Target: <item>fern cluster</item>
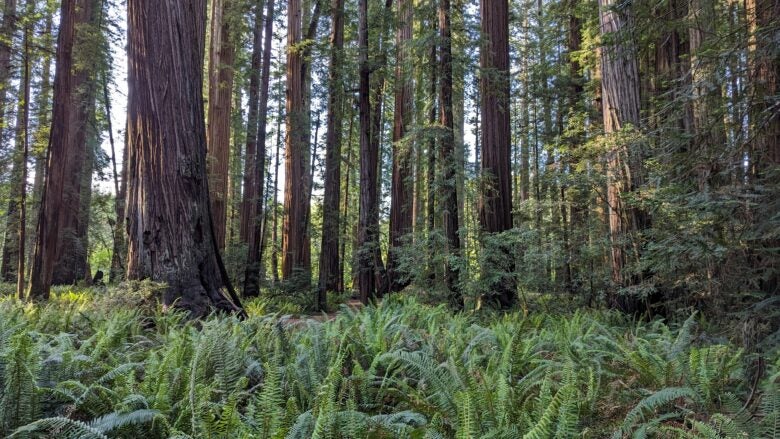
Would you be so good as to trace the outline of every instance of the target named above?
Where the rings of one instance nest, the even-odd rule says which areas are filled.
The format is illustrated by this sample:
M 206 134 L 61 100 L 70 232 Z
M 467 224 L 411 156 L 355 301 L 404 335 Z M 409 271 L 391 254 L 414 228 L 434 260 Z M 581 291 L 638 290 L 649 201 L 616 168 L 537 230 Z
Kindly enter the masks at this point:
M 250 306 L 250 317 L 243 321 L 227 316 L 214 316 L 202 322 L 189 322 L 180 314 L 116 305 L 109 313 L 83 292 L 59 294 L 47 305 L 23 305 L 9 298 L 0 300 L 0 437 L 151 438 L 599 438 L 608 437 L 771 438 L 780 436 L 780 394 L 776 387 L 780 362 L 768 364 L 769 372 L 761 387 L 754 390 L 745 379 L 743 353 L 727 342 L 716 344 L 697 336 L 696 315 L 675 329 L 660 321 L 635 324 L 616 314 L 588 311 L 560 314 L 454 315 L 444 307 L 425 306 L 410 298 L 390 298 L 380 305 L 357 310 L 343 309 L 334 321 L 320 322 L 265 313 L 262 302 Z

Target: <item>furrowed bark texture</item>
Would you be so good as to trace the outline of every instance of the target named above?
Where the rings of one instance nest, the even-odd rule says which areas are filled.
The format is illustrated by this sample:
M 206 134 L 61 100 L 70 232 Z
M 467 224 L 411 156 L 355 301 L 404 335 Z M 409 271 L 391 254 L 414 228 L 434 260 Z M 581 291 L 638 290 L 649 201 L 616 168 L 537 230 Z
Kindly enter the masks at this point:
M 60 15 L 61 19 L 57 46 L 52 125 L 50 133 L 46 175 L 39 213 L 37 236 L 31 270 L 29 296 L 35 299 L 48 299 L 51 283 L 72 283 L 83 278 L 85 270 L 80 263 L 86 264 L 86 251 L 78 234 L 81 202 L 82 175 L 85 158 L 89 101 L 94 105 L 94 92 L 91 88 L 90 72 L 77 68 L 74 64 L 74 48 L 80 32 L 93 16 L 93 0 L 66 0 L 62 3 Z
M 391 205 L 390 210 L 390 245 L 387 270 L 391 291 L 401 291 L 409 282 L 402 280 L 397 272 L 397 251 L 404 245 L 404 237 L 412 232 L 413 216 L 413 179 L 411 154 L 413 150 L 412 144 L 405 140 L 412 114 L 412 106 L 413 86 L 407 52 L 410 50 L 406 47 L 412 39 L 413 9 L 411 0 L 398 0 L 398 25 L 396 33 L 396 78 L 394 120 L 393 124 Z
M 480 227 L 485 234 L 499 233 L 512 228 L 511 151 L 510 141 L 509 60 L 509 51 L 508 2 L 504 0 L 482 0 L 480 4 L 481 28 L 487 39 L 481 48 L 480 61 L 482 69 L 480 94 L 482 123 L 481 130 L 482 155 L 481 160 L 481 196 L 479 206 Z M 492 250 L 490 262 L 494 269 L 506 274 L 491 287 L 501 307 L 510 307 L 516 300 L 514 284 L 510 274 L 514 267 L 509 249 L 503 246 Z
M 239 312 L 240 304 L 233 293 L 220 257 L 211 219 L 209 193 L 206 174 L 206 133 L 202 95 L 202 76 L 206 5 L 205 0 L 173 0 L 159 3 L 142 0 L 128 0 L 129 110 L 128 198 L 127 207 L 129 244 L 127 275 L 129 279 L 149 279 L 168 283 L 163 296 L 164 305 L 185 308 L 194 317 L 204 316 L 213 309 Z
M 344 0 L 331 0 L 332 19 L 330 68 L 329 79 L 330 92 L 328 104 L 325 175 L 323 207 L 323 227 L 319 266 L 319 275 L 317 305 L 320 310 L 324 310 L 326 306 L 326 292 L 339 290 L 340 270 L 340 258 L 339 254 L 340 232 L 339 228 L 341 196 L 341 162 L 343 110 L 344 94 L 341 73 L 343 58 L 344 22 Z

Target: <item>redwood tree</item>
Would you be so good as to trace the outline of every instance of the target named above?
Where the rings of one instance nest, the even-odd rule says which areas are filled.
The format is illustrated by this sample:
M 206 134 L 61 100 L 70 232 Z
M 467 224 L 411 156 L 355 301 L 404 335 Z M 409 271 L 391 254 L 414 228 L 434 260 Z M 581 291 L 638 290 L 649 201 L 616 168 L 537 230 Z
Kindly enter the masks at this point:
M 390 237 L 387 268 L 390 290 L 399 292 L 408 282 L 402 281 L 397 272 L 397 251 L 404 243 L 404 237 L 412 231 L 413 217 L 413 197 L 412 162 L 411 158 L 412 148 L 406 137 L 412 114 L 412 102 L 413 86 L 407 53 L 409 50 L 407 46 L 412 39 L 413 7 L 411 0 L 398 0 L 398 21 L 396 37 L 395 104 L 393 128 L 392 177 L 390 216 Z
M 458 162 L 455 152 L 454 123 L 453 116 L 453 81 L 451 39 L 451 13 L 450 0 L 439 0 L 439 8 L 438 12 L 439 20 L 440 54 L 439 58 L 440 68 L 439 100 L 440 104 L 440 122 L 443 128 L 439 150 L 442 171 L 441 188 L 442 195 L 441 200 L 443 231 L 446 239 L 448 255 L 445 262 L 446 282 L 448 288 L 451 293 L 451 304 L 457 308 L 463 308 L 463 299 L 459 291 L 459 268 L 453 265 L 453 257 L 460 256 L 460 246 L 456 176 L 456 169 Z
M 129 279 L 150 279 L 167 283 L 162 303 L 187 309 L 193 317 L 203 316 L 213 309 L 239 311 L 241 306 L 231 287 L 219 254 L 210 211 L 209 193 L 206 172 L 206 133 L 202 95 L 202 78 L 206 5 L 206 0 L 172 0 L 160 3 L 143 0 L 128 0 L 129 113 L 128 194 L 127 209 L 129 240 L 127 275 Z
M 339 290 L 340 270 L 339 244 L 340 240 L 340 213 L 341 193 L 340 189 L 341 179 L 341 153 L 344 93 L 341 75 L 343 56 L 344 24 L 344 0 L 331 0 L 332 25 L 331 34 L 331 50 L 329 78 L 329 91 L 326 143 L 326 160 L 325 164 L 322 239 L 319 264 L 319 275 L 317 305 L 320 310 L 324 310 L 326 306 L 326 292 Z
M 271 56 L 275 0 L 268 0 L 265 22 L 260 93 L 258 108 L 257 134 L 256 136 L 258 149 L 254 161 L 252 183 L 254 188 L 250 190 L 256 198 L 253 203 L 252 220 L 250 227 L 246 274 L 244 288 L 244 295 L 250 297 L 259 295 L 260 267 L 262 256 L 265 231 L 264 227 L 265 219 L 263 204 L 264 196 L 267 122 Z M 249 130 L 253 128 L 250 123 Z
M 231 117 L 235 50 L 231 33 L 231 10 L 232 0 L 211 0 L 211 10 L 209 80 L 208 119 L 207 139 L 208 143 L 208 169 L 211 206 L 214 224 L 215 238 L 220 249 L 224 249 L 226 233 L 230 137 Z
M 287 37 L 287 98 L 286 102 L 287 134 L 285 156 L 285 192 L 284 209 L 285 213 L 282 248 L 282 274 L 284 280 L 292 280 L 294 276 L 301 284 L 308 284 L 310 273 L 310 237 L 308 231 L 309 204 L 308 200 L 309 148 L 308 129 L 306 125 L 308 121 L 308 110 L 304 105 L 304 89 L 306 77 L 302 49 L 298 46 L 302 39 L 302 9 L 301 0 L 289 0 L 287 16 L 288 20 Z
M 78 235 L 82 172 L 86 151 L 88 108 L 92 77 L 86 66 L 74 61 L 74 50 L 82 32 L 87 32 L 87 24 L 93 16 L 94 0 L 64 0 L 61 5 L 60 22 L 56 59 L 53 113 L 49 142 L 49 152 L 44 189 L 41 201 L 34 254 L 32 262 L 29 295 L 35 299 L 47 299 L 56 265 L 58 269 L 57 283 L 65 282 L 70 283 L 83 278 L 86 269 L 80 269 L 77 259 L 86 262 L 86 252 Z
M 512 228 L 511 153 L 510 139 L 509 62 L 508 0 L 482 0 L 480 3 L 481 29 L 485 38 L 480 52 L 481 74 L 481 143 L 482 147 L 481 162 L 481 186 L 482 190 L 479 207 L 480 226 L 484 233 L 491 234 L 503 232 Z M 513 305 L 516 296 L 511 274 L 514 268 L 512 257 L 506 248 L 493 249 L 489 257 L 494 266 L 489 268 L 503 271 L 501 278 L 492 288 L 501 306 L 506 307 Z
M 638 261 L 639 254 L 626 245 L 627 241 L 635 238 L 636 232 L 646 225 L 646 215 L 637 208 L 627 208 L 624 199 L 628 193 L 636 191 L 642 183 L 642 154 L 624 138 L 626 134 L 639 128 L 640 118 L 640 87 L 639 72 L 635 48 L 625 31 L 631 20 L 630 9 L 615 9 L 616 0 L 599 0 L 601 33 L 603 40 L 610 42 L 601 49 L 602 95 L 603 121 L 605 134 L 617 138 L 617 144 L 611 147 L 606 156 L 607 182 L 608 222 L 611 246 L 610 259 L 612 280 L 616 288 L 628 286 L 638 280 L 626 270 L 630 257 Z M 611 305 L 627 312 L 634 309 L 633 300 L 613 293 L 610 299 Z
M 377 291 L 375 273 L 377 261 L 375 255 L 378 244 L 378 209 L 377 200 L 378 192 L 377 183 L 378 161 L 378 152 L 371 140 L 370 67 L 368 61 L 368 0 L 359 0 L 358 5 L 359 86 L 358 94 L 359 108 L 360 187 L 357 246 L 356 246 L 358 269 L 357 277 L 360 299 L 364 304 L 375 298 Z

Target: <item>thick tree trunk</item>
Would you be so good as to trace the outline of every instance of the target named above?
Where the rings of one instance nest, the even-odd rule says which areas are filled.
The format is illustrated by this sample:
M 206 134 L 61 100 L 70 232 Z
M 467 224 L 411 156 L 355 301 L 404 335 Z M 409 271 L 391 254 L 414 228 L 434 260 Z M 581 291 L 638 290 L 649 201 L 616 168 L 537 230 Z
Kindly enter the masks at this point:
M 207 133 L 208 149 L 208 176 L 215 237 L 220 250 L 224 249 L 226 234 L 230 141 L 231 130 L 230 129 L 234 72 L 233 66 L 235 55 L 235 48 L 232 37 L 230 10 L 233 0 L 213 0 L 211 4 L 209 82 L 208 113 L 208 129 Z
M 264 212 L 264 193 L 267 126 L 268 103 L 269 95 L 271 57 L 275 0 L 268 0 L 267 6 L 264 36 L 262 62 L 262 71 L 260 81 L 260 97 L 258 107 L 257 134 L 256 133 L 257 150 L 254 158 L 252 184 L 252 196 L 256 198 L 253 203 L 248 238 L 249 243 L 244 291 L 244 296 L 251 297 L 259 295 L 264 234 L 265 217 Z M 249 129 L 255 129 L 250 124 Z M 258 13 L 258 20 L 262 14 Z
M 154 3 L 143 0 L 128 0 L 129 83 L 128 226 L 129 236 L 128 279 L 149 279 L 168 283 L 162 302 L 167 306 L 175 306 L 188 310 L 193 317 L 204 316 L 212 310 L 241 311 L 241 306 L 231 287 L 220 257 L 211 217 L 208 185 L 206 173 L 206 145 L 202 91 L 202 77 L 206 0 L 173 0 L 162 3 Z
M 439 60 L 440 76 L 439 92 L 440 112 L 440 121 L 443 131 L 440 140 L 440 152 L 442 177 L 441 182 L 441 199 L 443 231 L 446 239 L 448 256 L 445 263 L 445 281 L 451 296 L 451 305 L 457 309 L 463 309 L 463 297 L 460 293 L 459 268 L 454 260 L 460 256 L 460 246 L 456 176 L 458 161 L 455 151 L 453 108 L 453 78 L 451 40 L 452 42 L 450 0 L 439 0 L 438 16 L 439 20 L 440 54 Z
M 308 110 L 305 106 L 306 71 L 304 67 L 304 55 L 298 46 L 302 39 L 302 9 L 301 0 L 290 0 L 288 4 L 287 53 L 287 99 L 286 104 L 287 130 L 285 154 L 285 192 L 284 209 L 285 215 L 282 248 L 282 276 L 285 281 L 292 282 L 293 287 L 309 287 L 311 273 L 310 237 L 308 230 L 309 207 L 308 200 L 309 152 L 308 123 Z
M 482 190 L 479 208 L 480 225 L 483 232 L 489 234 L 499 233 L 512 228 L 511 154 L 510 135 L 509 69 L 508 4 L 507 0 L 481 0 L 480 5 L 482 33 L 487 36 L 480 55 L 481 67 L 483 72 L 480 91 L 481 97 L 482 130 L 481 134 L 482 154 L 481 178 Z M 513 279 L 514 262 L 508 247 L 502 247 L 491 252 L 496 254 L 490 258 L 493 268 L 502 272 L 503 276 L 492 288 L 500 305 L 505 308 L 513 305 L 516 299 L 515 286 Z
M 408 284 L 408 280 L 402 280 L 397 272 L 397 252 L 404 244 L 406 235 L 412 232 L 413 218 L 413 202 L 412 157 L 413 147 L 411 142 L 405 139 L 412 113 L 412 100 L 413 86 L 407 53 L 409 52 L 408 45 L 412 38 L 413 16 L 412 2 L 408 0 L 398 0 L 398 24 L 396 38 L 395 101 L 392 147 L 392 177 L 389 233 L 390 235 L 387 268 L 390 291 L 400 291 Z
M 602 97 L 604 128 L 606 135 L 614 135 L 628 129 L 639 129 L 640 117 L 640 79 L 635 49 L 623 31 L 630 26 L 630 11 L 617 12 L 614 8 L 615 0 L 599 0 L 601 33 L 604 40 L 612 40 L 611 44 L 604 46 L 601 51 Z M 625 195 L 636 190 L 642 185 L 642 157 L 636 146 L 623 143 L 610 150 L 606 157 L 608 187 L 607 194 L 609 226 L 611 246 L 610 264 L 612 271 L 612 280 L 617 288 L 625 287 L 637 282 L 637 276 L 631 275 L 627 268 L 630 257 L 638 261 L 638 247 L 629 245 L 636 240 L 636 232 L 646 226 L 646 216 L 638 209 L 625 207 L 624 200 Z M 637 304 L 632 299 L 612 293 L 610 304 L 625 311 L 633 311 Z
M 776 0 L 746 0 L 746 6 L 750 37 L 750 79 L 753 95 L 750 114 L 752 135 L 752 146 L 755 177 L 765 177 L 767 173 L 780 164 L 780 113 L 777 109 L 778 103 L 777 97 L 780 92 L 780 61 L 771 46 L 777 42 L 777 24 L 780 19 L 780 2 Z
M 339 290 L 340 264 L 340 232 L 341 162 L 344 87 L 341 78 L 343 59 L 344 21 L 344 0 L 331 0 L 332 19 L 330 68 L 329 77 L 329 93 L 326 144 L 326 155 L 324 185 L 322 238 L 320 254 L 317 305 L 319 310 L 325 310 L 327 303 L 326 292 Z
M 81 279 L 85 271 L 76 273 L 70 261 L 86 260 L 86 249 L 81 248 L 82 243 L 77 234 L 79 217 L 81 176 L 86 150 L 88 103 L 94 100 L 94 92 L 90 92 L 92 82 L 91 74 L 74 63 L 74 47 L 80 33 L 87 31 L 86 25 L 93 16 L 93 0 L 64 0 L 61 7 L 54 90 L 54 105 L 47 164 L 46 176 L 39 214 L 37 236 L 32 264 L 29 296 L 34 299 L 47 299 L 52 281 L 71 283 Z M 59 276 L 54 277 L 55 267 Z

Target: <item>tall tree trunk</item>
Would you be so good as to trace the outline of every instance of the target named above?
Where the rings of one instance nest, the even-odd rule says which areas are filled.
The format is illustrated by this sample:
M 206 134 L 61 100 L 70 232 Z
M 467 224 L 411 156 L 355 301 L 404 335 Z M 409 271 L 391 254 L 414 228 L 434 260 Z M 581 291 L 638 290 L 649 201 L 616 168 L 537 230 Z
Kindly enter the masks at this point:
M 25 108 L 25 102 L 24 97 L 27 92 L 23 83 L 18 88 L 18 102 L 16 112 L 16 124 L 14 136 L 14 149 L 12 153 L 12 166 L 10 182 L 11 190 L 9 194 L 5 225 L 6 232 L 3 240 L 2 257 L 2 265 L 0 269 L 0 274 L 4 282 L 14 282 L 18 279 L 17 270 L 21 254 L 20 229 L 20 223 L 22 212 L 21 207 L 21 199 L 26 189 L 25 181 L 22 176 L 26 171 L 26 163 L 24 159 L 25 145 L 24 141 L 26 121 L 23 115 Z M 24 56 L 21 57 L 24 63 Z
M 5 0 L 3 10 L 3 19 L 0 25 L 0 145 L 5 144 L 6 106 L 7 93 L 10 88 L 10 82 L 12 75 L 13 39 L 16 28 L 17 18 L 17 0 Z
M 278 109 L 277 126 L 276 150 L 274 157 L 274 169 L 273 198 L 272 202 L 273 210 L 273 222 L 272 239 L 273 243 L 271 260 L 272 266 L 273 279 L 274 283 L 279 283 L 279 269 L 278 265 L 279 255 L 278 255 L 280 247 L 278 240 L 278 191 L 280 159 L 280 152 L 282 143 L 281 132 L 281 122 L 283 117 L 281 104 Z
M 34 242 L 44 184 L 44 176 L 46 168 L 46 161 L 48 154 L 48 141 L 50 129 L 52 89 L 50 76 L 51 76 L 52 55 L 55 51 L 54 40 L 52 36 L 53 20 L 53 11 L 47 8 L 45 14 L 44 31 L 42 40 L 39 44 L 43 47 L 42 54 L 41 82 L 36 98 L 36 128 L 33 134 L 33 147 L 30 151 L 35 159 L 35 174 L 31 194 L 30 213 L 29 217 L 33 220 L 29 226 L 30 235 L 34 239 L 28 239 L 28 260 L 31 261 L 34 255 Z
M 370 68 L 368 61 L 368 0 L 359 0 L 358 5 L 359 95 L 360 193 L 357 250 L 358 272 L 358 283 L 360 298 L 363 303 L 367 303 L 375 298 L 377 287 L 375 283 L 375 254 L 378 244 L 377 179 L 378 151 L 371 142 Z
M 392 178 L 389 232 L 390 236 L 387 268 L 390 290 L 399 291 L 407 285 L 409 281 L 401 279 L 397 271 L 397 251 L 403 246 L 406 235 L 412 232 L 413 208 L 412 154 L 413 150 L 412 142 L 405 139 L 412 113 L 412 81 L 408 58 L 409 44 L 412 38 L 413 16 L 412 2 L 408 0 L 399 0 L 396 40 L 395 101 L 392 147 Z
M 74 282 L 83 276 L 83 271 L 76 274 L 70 261 L 86 260 L 86 249 L 80 248 L 81 243 L 76 234 L 79 217 L 81 175 L 86 152 L 87 120 L 89 102 L 94 100 L 94 93 L 89 90 L 94 82 L 90 73 L 74 61 L 74 49 L 81 33 L 87 31 L 86 26 L 93 16 L 93 0 L 64 0 L 61 7 L 54 89 L 54 105 L 47 163 L 46 178 L 39 213 L 37 236 L 32 263 L 29 296 L 34 299 L 48 299 L 51 283 Z M 58 272 L 57 278 L 53 278 L 56 267 Z
M 428 98 L 429 102 L 428 127 L 430 131 L 426 154 L 427 163 L 426 176 L 427 189 L 426 208 L 426 226 L 428 237 L 428 249 L 429 253 L 428 258 L 429 263 L 433 261 L 435 252 L 433 234 L 436 227 L 435 217 L 436 209 L 436 195 L 437 185 L 436 176 L 437 162 L 436 164 L 437 148 L 437 140 L 433 132 L 437 119 L 438 110 L 437 105 L 438 75 L 439 66 L 438 57 L 438 46 L 434 37 L 431 44 L 429 58 L 430 65 Z M 428 276 L 434 281 L 436 274 L 436 268 L 432 263 L 428 268 Z M 431 22 L 434 31 L 438 31 L 438 21 L 436 17 L 432 17 Z
M 339 290 L 340 264 L 339 246 L 340 242 L 340 211 L 341 160 L 344 88 L 341 78 L 343 58 L 344 22 L 344 0 L 331 0 L 332 25 L 330 41 L 331 49 L 329 80 L 329 93 L 326 144 L 326 155 L 324 185 L 322 238 L 319 263 L 319 275 L 317 305 L 319 310 L 325 311 L 327 303 L 326 292 Z
M 631 26 L 631 10 L 618 11 L 614 8 L 615 0 L 599 0 L 601 33 L 603 40 L 610 41 L 601 51 L 602 95 L 604 130 L 606 135 L 620 135 L 622 130 L 639 129 L 640 117 L 640 79 L 635 49 L 632 41 L 628 40 L 625 30 Z M 629 274 L 628 265 L 630 256 L 638 260 L 638 246 L 631 247 L 629 243 L 636 243 L 636 233 L 646 225 L 646 217 L 639 209 L 625 207 L 624 200 L 627 194 L 637 191 L 642 183 L 642 156 L 636 145 L 627 145 L 624 141 L 608 152 L 606 158 L 608 187 L 607 195 L 611 253 L 610 261 L 613 282 L 618 289 L 638 282 L 637 276 Z M 637 305 L 633 299 L 613 293 L 609 299 L 610 305 L 625 311 L 633 311 Z
M 576 54 L 581 48 L 582 31 L 580 18 L 576 12 L 579 0 L 570 0 L 569 7 L 570 11 L 568 19 L 567 42 L 569 77 L 567 102 L 569 117 L 569 122 L 584 110 L 582 103 L 582 97 L 584 89 L 584 79 L 581 72 L 581 66 Z M 572 282 L 570 288 L 574 293 L 579 288 L 574 283 L 577 276 L 577 264 L 580 258 L 580 245 L 585 242 L 586 230 L 585 218 L 587 213 L 589 189 L 580 183 L 575 183 L 571 196 L 570 218 L 567 235 L 566 254 L 569 278 Z M 569 153 L 567 159 L 570 173 L 574 173 L 577 163 L 573 156 L 584 140 L 582 135 L 577 132 L 569 137 Z M 561 198 L 565 198 L 565 187 L 562 187 Z
M 761 208 L 754 219 L 757 229 L 760 224 L 772 223 L 779 215 L 776 190 L 780 183 L 780 102 L 780 58 L 777 54 L 777 40 L 780 33 L 780 0 L 746 0 L 750 39 L 749 56 L 749 75 L 753 96 L 749 111 L 751 143 L 750 147 L 751 155 L 750 160 L 754 163 L 752 177 L 757 183 L 757 189 L 761 197 Z M 777 250 L 780 245 L 780 240 L 777 235 L 764 232 L 769 237 L 763 237 L 758 246 L 755 266 L 761 274 L 759 285 L 763 292 L 776 295 L 780 287 L 780 275 L 777 270 L 778 262 Z
M 460 257 L 460 246 L 456 176 L 458 160 L 455 152 L 453 108 L 453 88 L 451 16 L 450 0 L 439 0 L 438 16 L 439 20 L 440 54 L 439 60 L 440 76 L 439 92 L 440 112 L 440 122 L 443 128 L 439 151 L 441 159 L 442 182 L 441 187 L 442 201 L 443 229 L 447 244 L 447 256 L 445 264 L 445 280 L 451 296 L 451 305 L 457 309 L 463 309 L 463 297 L 460 293 L 458 262 L 452 260 Z
M 24 29 L 23 46 L 23 65 L 21 83 L 23 90 L 23 102 L 21 114 L 23 134 L 17 141 L 22 141 L 22 156 L 21 160 L 22 164 L 19 197 L 19 245 L 17 275 L 17 297 L 24 300 L 25 286 L 25 247 L 26 243 L 27 221 L 26 215 L 27 207 L 27 165 L 29 154 L 29 144 L 30 82 L 31 52 L 30 47 L 31 43 L 33 23 L 29 19 Z M 35 2 L 28 2 L 26 9 L 28 16 L 32 16 L 35 11 Z
M 344 189 L 344 209 L 342 217 L 341 236 L 339 264 L 339 291 L 344 291 L 346 287 L 344 282 L 345 276 L 346 251 L 347 233 L 349 221 L 349 216 L 351 184 L 351 176 L 353 172 L 353 132 L 355 115 L 354 106 L 350 106 L 349 126 L 347 140 L 347 148 L 346 167 Z
M 302 9 L 301 0 L 290 0 L 288 4 L 287 53 L 287 99 L 286 104 L 287 130 L 285 154 L 285 192 L 284 209 L 285 215 L 282 248 L 282 273 L 284 281 L 291 281 L 294 287 L 309 287 L 311 272 L 310 237 L 308 231 L 309 206 L 308 201 L 309 147 L 308 126 L 308 109 L 305 105 L 306 71 L 303 51 L 297 46 L 302 40 Z
M 226 234 L 230 142 L 230 129 L 234 72 L 233 67 L 235 55 L 235 48 L 231 33 L 232 0 L 213 0 L 211 4 L 209 82 L 207 142 L 208 140 L 208 170 L 211 205 L 215 237 L 220 250 L 224 250 Z
M 193 317 L 205 316 L 212 309 L 241 312 L 241 305 L 231 286 L 220 256 L 211 216 L 206 164 L 206 133 L 202 95 L 202 77 L 206 4 L 205 0 L 173 0 L 162 3 L 154 3 L 143 0 L 128 0 L 129 83 L 128 220 L 129 242 L 128 279 L 149 279 L 168 283 L 162 301 L 167 306 L 175 306 L 188 310 Z
M 269 97 L 270 75 L 275 0 L 268 0 L 267 6 L 263 45 L 262 70 L 260 81 L 260 99 L 258 107 L 258 115 L 256 139 L 257 143 L 256 157 L 254 157 L 252 184 L 254 188 L 251 193 L 255 198 L 250 224 L 248 238 L 249 243 L 244 291 L 244 296 L 251 297 L 259 295 L 259 286 L 260 282 L 264 234 L 264 192 L 267 126 L 268 101 Z M 255 129 L 250 125 L 249 130 Z M 258 20 L 261 14 L 258 12 Z
M 258 109 L 260 89 L 260 76 L 263 36 L 263 6 L 261 1 L 254 5 L 254 22 L 252 30 L 253 42 L 249 74 L 248 107 L 244 161 L 242 199 L 240 209 L 240 221 L 239 238 L 241 243 L 247 244 L 251 242 L 254 229 L 253 225 L 257 219 L 256 204 L 257 186 L 263 182 L 255 183 L 256 169 L 257 134 L 258 120 Z
M 481 29 L 486 38 L 480 53 L 481 68 L 483 73 L 481 78 L 482 150 L 482 191 L 479 208 L 480 225 L 483 232 L 489 234 L 499 233 L 512 228 L 512 212 L 510 123 L 509 80 L 508 0 L 480 0 Z M 501 246 L 491 258 L 492 268 L 502 272 L 502 277 L 492 288 L 500 305 L 505 308 L 513 305 L 516 299 L 515 286 L 512 275 L 514 265 L 509 248 Z

